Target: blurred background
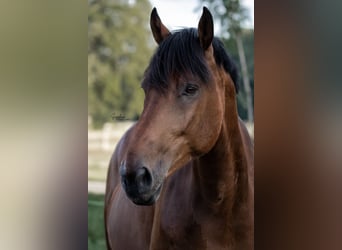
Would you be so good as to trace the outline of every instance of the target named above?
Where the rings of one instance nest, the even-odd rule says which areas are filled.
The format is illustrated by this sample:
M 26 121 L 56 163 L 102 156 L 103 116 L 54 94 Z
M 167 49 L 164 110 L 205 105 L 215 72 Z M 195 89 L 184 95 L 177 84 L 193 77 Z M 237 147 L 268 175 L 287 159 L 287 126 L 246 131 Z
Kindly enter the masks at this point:
M 106 126 L 99 124 L 110 124 L 106 131 L 124 131 L 125 123 L 134 120 L 134 114 L 116 107 L 108 110 L 108 116 L 96 125 L 96 119 L 90 114 L 95 111 L 90 99 L 94 82 L 89 68 L 91 52 L 90 12 L 99 13 L 97 26 L 108 33 L 115 28 L 107 16 L 114 18 L 130 4 L 133 10 L 137 1 L 111 1 L 113 7 L 105 7 L 99 3 L 110 3 L 103 1 L 72 1 L 68 0 L 50 1 L 43 0 L 17 1 L 2 0 L 0 4 L 0 178 L 0 249 L 57 249 L 90 249 L 104 249 L 102 185 L 107 165 L 109 158 L 119 134 L 111 136 L 109 144 L 98 139 L 98 131 L 102 138 L 108 138 L 107 132 L 101 133 Z M 257 34 L 254 41 L 255 75 L 248 75 L 252 91 L 254 79 L 257 84 L 255 90 L 255 118 L 257 143 L 255 149 L 255 249 L 312 249 L 340 250 L 342 245 L 341 233 L 342 229 L 342 168 L 341 57 L 342 32 L 341 25 L 342 1 L 283 1 L 259 0 L 255 6 Z M 195 28 L 201 13 L 202 1 L 156 1 L 148 8 L 139 10 L 135 17 L 146 18 L 146 22 L 136 22 L 136 33 L 148 27 L 148 19 L 152 5 L 156 6 L 163 21 L 169 28 L 176 29 L 186 25 L 189 18 Z M 217 35 L 229 40 L 227 29 L 222 28 L 220 15 L 224 15 L 224 8 L 216 7 L 218 13 L 211 9 L 216 20 L 215 31 Z M 241 0 L 237 6 L 245 6 L 251 19 L 242 22 L 243 31 L 254 28 L 253 3 Z M 99 67 L 98 75 L 104 79 L 110 75 L 114 78 L 122 73 L 111 74 L 109 68 Z M 106 64 L 108 49 L 103 54 L 96 52 L 95 61 Z M 247 45 L 243 42 L 247 65 L 254 62 L 248 56 Z M 116 26 L 133 16 L 129 15 L 115 19 Z M 128 37 L 122 36 L 120 30 L 112 39 L 133 39 L 133 35 Z M 155 48 L 155 43 L 151 41 L 150 54 Z M 235 49 L 226 44 L 232 55 Z M 232 45 L 237 49 L 237 42 L 233 40 Z M 110 53 L 117 52 L 118 44 Z M 239 66 L 241 59 L 235 54 Z M 141 72 L 147 65 L 141 65 Z M 242 93 L 244 84 L 241 79 Z M 246 120 L 246 114 L 240 113 Z M 146 62 L 149 57 L 146 51 Z M 152 39 L 149 34 L 146 39 Z
M 198 0 L 183 1 L 179 0 L 88 0 L 88 7 L 88 249 L 105 249 L 105 244 L 103 218 L 103 200 L 105 189 L 105 181 L 109 160 L 118 141 L 126 130 L 138 119 L 143 107 L 144 94 L 140 86 L 143 74 L 153 53 L 157 47 L 150 30 L 149 19 L 152 8 L 156 7 L 163 23 L 171 30 L 180 29 L 184 27 L 197 27 L 203 6 L 208 6 L 215 20 L 215 35 L 223 41 L 226 49 L 240 70 L 240 91 L 237 99 L 239 115 L 245 121 L 252 136 L 254 135 L 254 27 L 254 2 L 247 0 L 212 0 L 208 1 Z

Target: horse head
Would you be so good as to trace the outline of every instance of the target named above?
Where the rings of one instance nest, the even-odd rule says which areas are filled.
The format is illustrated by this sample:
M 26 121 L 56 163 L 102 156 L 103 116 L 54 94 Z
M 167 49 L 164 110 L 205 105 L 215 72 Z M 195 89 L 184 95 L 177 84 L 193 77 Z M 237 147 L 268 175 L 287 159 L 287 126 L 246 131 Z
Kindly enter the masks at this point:
M 142 83 L 142 87 L 145 93 L 144 108 L 140 118 L 132 129 L 125 143 L 126 149 L 119 167 L 122 185 L 127 195 L 136 205 L 151 205 L 157 200 L 161 191 L 165 178 L 195 158 L 208 153 L 216 143 L 223 125 L 227 102 L 236 102 L 236 69 L 227 56 L 220 41 L 214 37 L 213 24 L 213 19 L 208 9 L 204 7 L 197 29 L 191 28 L 170 32 L 163 24 L 154 8 L 151 14 L 150 24 L 154 39 L 159 45 L 146 70 Z

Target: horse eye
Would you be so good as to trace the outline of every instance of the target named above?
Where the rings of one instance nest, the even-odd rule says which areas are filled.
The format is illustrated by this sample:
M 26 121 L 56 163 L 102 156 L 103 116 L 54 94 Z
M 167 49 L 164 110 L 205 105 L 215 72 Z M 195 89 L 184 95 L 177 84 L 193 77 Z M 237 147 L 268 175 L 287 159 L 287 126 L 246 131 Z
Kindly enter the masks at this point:
M 193 84 L 187 84 L 183 92 L 183 95 L 190 96 L 192 96 L 196 94 L 198 90 L 198 86 Z

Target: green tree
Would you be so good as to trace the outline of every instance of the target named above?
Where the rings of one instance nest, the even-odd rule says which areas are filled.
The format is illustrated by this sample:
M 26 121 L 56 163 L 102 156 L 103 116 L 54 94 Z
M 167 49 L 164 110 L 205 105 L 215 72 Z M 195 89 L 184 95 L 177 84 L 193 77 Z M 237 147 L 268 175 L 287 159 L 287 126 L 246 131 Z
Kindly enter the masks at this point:
M 254 103 L 254 94 L 253 96 L 254 90 L 254 31 L 251 29 L 243 29 L 241 35 L 244 46 L 245 54 L 247 59 L 247 68 L 249 77 L 252 96 L 252 103 Z M 244 88 L 240 88 L 240 92 L 237 97 L 238 101 L 238 109 L 240 117 L 245 120 L 248 120 L 246 91 L 245 93 Z M 237 46 L 235 39 L 231 36 L 227 38 L 222 38 L 226 48 L 232 58 L 235 62 L 239 62 L 239 58 Z M 240 64 L 237 65 L 241 73 L 241 68 Z
M 245 103 L 241 104 L 246 107 L 247 113 L 247 121 L 254 121 L 253 114 L 253 93 L 251 87 L 251 83 L 249 75 L 244 43 L 244 32 L 241 26 L 244 21 L 248 19 L 247 10 L 241 5 L 240 0 L 199 0 L 203 3 L 206 3 L 213 13 L 216 18 L 220 21 L 223 29 L 223 34 L 228 33 L 235 41 L 240 63 L 240 67 L 242 74 L 243 86 L 245 98 L 238 97 L 240 103 L 245 100 Z
M 136 119 L 141 112 L 142 108 L 144 95 L 140 87 L 140 83 L 152 52 L 154 44 L 151 39 L 149 27 L 149 15 L 151 8 L 150 4 L 148 0 L 131 1 L 117 0 L 89 0 L 88 27 L 88 87 L 89 103 L 88 110 L 93 122 L 94 127 L 100 127 L 106 122 L 110 121 L 112 113 L 120 114 L 124 114 L 126 118 L 132 119 Z

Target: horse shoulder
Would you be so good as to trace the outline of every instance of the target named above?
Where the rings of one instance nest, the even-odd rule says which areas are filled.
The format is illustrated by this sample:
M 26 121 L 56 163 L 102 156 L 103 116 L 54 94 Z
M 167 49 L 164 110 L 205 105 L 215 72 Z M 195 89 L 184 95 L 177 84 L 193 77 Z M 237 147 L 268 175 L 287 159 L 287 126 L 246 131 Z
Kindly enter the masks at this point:
M 108 240 L 109 239 L 108 230 L 109 225 L 108 223 L 108 219 L 111 208 L 112 202 L 115 195 L 118 191 L 120 183 L 119 173 L 120 155 L 122 155 L 124 148 L 125 142 L 132 128 L 130 128 L 122 137 L 117 144 L 117 145 L 109 163 L 109 164 L 106 181 L 106 188 L 104 200 L 105 205 L 104 209 L 105 229 L 107 244 L 107 248 L 111 250 L 111 247 Z
M 125 142 L 132 128 L 130 128 L 122 137 L 119 141 L 111 158 L 108 169 L 107 175 L 105 199 L 105 204 L 108 205 L 113 194 L 118 185 L 120 185 L 119 171 L 120 157 L 123 154 Z

